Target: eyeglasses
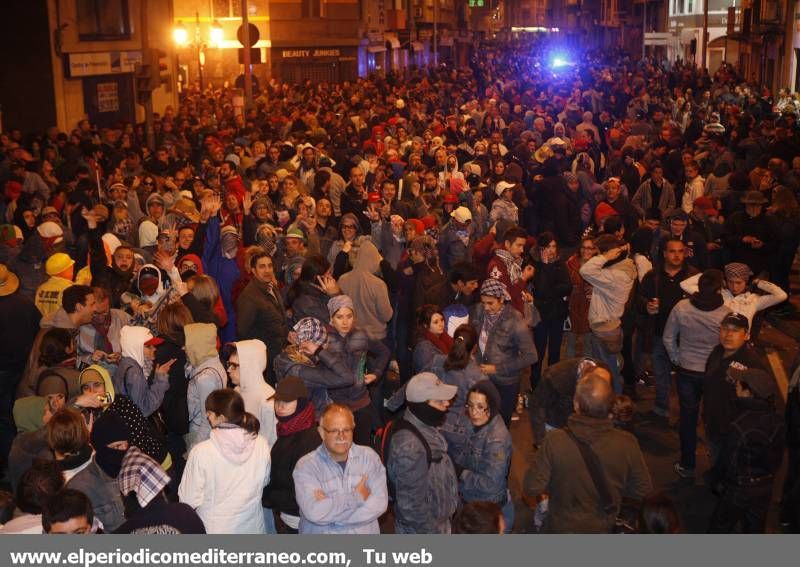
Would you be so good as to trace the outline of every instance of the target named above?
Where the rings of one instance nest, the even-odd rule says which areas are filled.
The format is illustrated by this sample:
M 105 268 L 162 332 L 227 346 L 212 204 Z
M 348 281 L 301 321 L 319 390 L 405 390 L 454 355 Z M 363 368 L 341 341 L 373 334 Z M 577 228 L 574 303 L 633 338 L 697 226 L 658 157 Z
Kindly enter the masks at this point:
M 334 429 L 330 429 L 323 427 L 322 428 L 325 432 L 332 435 L 338 436 L 342 435 L 343 436 L 351 435 L 355 429 L 351 427 L 349 428 Z
M 469 411 L 477 413 L 482 413 L 487 412 L 489 408 L 486 406 L 474 404 L 467 402 L 465 405 L 466 409 Z
M 238 370 L 240 366 L 240 364 L 231 362 L 229 362 L 227 368 L 230 370 Z

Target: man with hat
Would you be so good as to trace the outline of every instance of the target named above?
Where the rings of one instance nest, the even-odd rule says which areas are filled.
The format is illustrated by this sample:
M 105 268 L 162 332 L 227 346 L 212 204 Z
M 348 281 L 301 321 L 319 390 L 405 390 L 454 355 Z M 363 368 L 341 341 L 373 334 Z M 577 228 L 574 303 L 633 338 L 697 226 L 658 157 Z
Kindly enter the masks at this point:
M 475 229 L 472 223 L 472 213 L 466 206 L 459 206 L 450 213 L 450 220 L 441 231 L 438 241 L 440 265 L 443 271 L 449 271 L 451 267 L 458 263 L 470 260 L 470 251 L 475 239 Z
M 505 181 L 499 181 L 495 186 L 495 191 L 497 198 L 493 201 L 490 213 L 490 221 L 494 223 L 501 219 L 505 219 L 517 224 L 519 223 L 519 211 L 512 198 L 515 184 Z
M 27 355 L 31 350 L 38 331 L 41 314 L 31 300 L 18 292 L 20 282 L 16 275 L 8 270 L 4 264 L 0 264 L 0 360 L 4 361 L 0 369 L 0 467 L 4 466 L 12 443 L 17 432 L 12 419 L 12 410 L 15 397 L 14 390 L 25 367 Z
M 407 406 L 400 423 L 394 424 L 385 458 L 389 482 L 393 485 L 395 497 L 395 532 L 399 534 L 450 534 L 450 521 L 458 505 L 458 482 L 453 463 L 447 453 L 447 442 L 438 429 L 444 421 L 449 407 L 457 392 L 457 387 L 445 384 L 433 373 L 424 372 L 414 376 L 407 384 L 405 393 Z
M 785 425 L 775 406 L 775 400 L 778 394 L 775 381 L 769 373 L 760 369 L 729 368 L 728 374 L 735 392 L 735 414 L 729 430 L 724 439 L 720 454 L 710 474 L 710 479 L 721 493 L 710 522 L 709 533 L 732 533 L 738 524 L 741 528 L 741 533 L 764 533 L 768 511 L 771 501 L 774 479 L 782 461 L 785 441 Z
M 747 264 L 755 275 L 760 276 L 761 272 L 768 269 L 770 258 L 777 241 L 776 227 L 774 222 L 766 213 L 764 209 L 767 200 L 760 191 L 748 191 L 741 201 L 745 207 L 745 211 L 737 211 L 731 214 L 725 224 L 726 234 L 726 241 L 731 251 L 731 261 Z
M 300 519 L 300 511 L 296 499 L 293 473 L 298 460 L 318 448 L 322 441 L 315 425 L 315 414 L 308 390 L 302 379 L 296 376 L 288 376 L 278 382 L 273 398 L 277 422 L 277 439 L 271 448 L 271 460 L 270 481 L 263 493 L 262 504 L 273 512 L 278 533 L 298 533 Z
M 49 257 L 45 264 L 45 269 L 49 279 L 37 288 L 35 302 L 36 306 L 44 316 L 54 313 L 61 307 L 63 290 L 73 285 L 74 268 L 75 262 L 68 254 L 62 252 L 58 252 Z
M 719 336 L 719 344 L 711 351 L 706 366 L 703 387 L 704 401 L 703 419 L 707 445 L 711 449 L 712 461 L 716 461 L 725 438 L 729 434 L 731 425 L 736 415 L 736 400 L 735 381 L 730 378 L 730 369 L 740 370 L 757 369 L 768 371 L 768 365 L 748 342 L 750 338 L 749 332 L 750 328 L 748 318 L 741 313 L 731 312 L 722 320 Z

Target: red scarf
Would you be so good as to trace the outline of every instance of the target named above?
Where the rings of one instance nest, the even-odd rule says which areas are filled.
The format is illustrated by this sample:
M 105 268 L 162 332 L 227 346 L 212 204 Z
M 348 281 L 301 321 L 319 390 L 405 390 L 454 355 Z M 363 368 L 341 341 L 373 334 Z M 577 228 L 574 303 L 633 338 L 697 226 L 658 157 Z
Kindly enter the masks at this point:
M 445 355 L 449 354 L 451 348 L 454 342 L 452 337 L 451 337 L 445 332 L 438 336 L 434 335 L 429 331 L 425 331 L 424 337 L 428 340 L 441 351 Z
M 312 427 L 314 423 L 314 408 L 313 404 L 309 402 L 304 408 L 296 413 L 286 421 L 277 421 L 276 431 L 279 437 L 285 437 Z

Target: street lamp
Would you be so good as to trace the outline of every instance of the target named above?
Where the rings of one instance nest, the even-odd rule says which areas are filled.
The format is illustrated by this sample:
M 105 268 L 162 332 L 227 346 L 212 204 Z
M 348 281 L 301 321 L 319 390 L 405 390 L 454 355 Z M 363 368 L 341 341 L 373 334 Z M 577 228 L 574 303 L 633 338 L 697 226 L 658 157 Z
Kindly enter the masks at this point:
M 178 46 L 182 47 L 188 44 L 188 32 L 186 28 L 182 22 L 178 21 L 173 31 L 173 38 L 175 42 Z
M 210 28 L 210 43 L 215 46 L 220 46 L 224 39 L 224 30 L 222 26 L 219 22 L 215 20 L 212 24 Z

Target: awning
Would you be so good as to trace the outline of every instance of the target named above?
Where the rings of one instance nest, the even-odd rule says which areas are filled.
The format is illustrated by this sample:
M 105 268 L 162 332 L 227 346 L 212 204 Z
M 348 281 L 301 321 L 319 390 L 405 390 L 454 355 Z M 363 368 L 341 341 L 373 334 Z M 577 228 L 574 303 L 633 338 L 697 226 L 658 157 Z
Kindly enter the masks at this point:
M 367 52 L 372 53 L 386 52 L 386 47 L 382 45 L 369 45 L 371 46 L 367 46 Z
M 422 42 L 416 41 L 412 41 L 410 44 L 413 51 L 422 51 L 424 50 L 424 46 Z
M 401 45 L 396 33 L 385 32 L 384 35 L 385 42 L 389 44 L 392 49 L 400 49 Z

